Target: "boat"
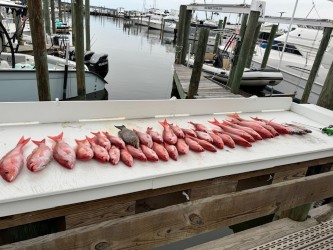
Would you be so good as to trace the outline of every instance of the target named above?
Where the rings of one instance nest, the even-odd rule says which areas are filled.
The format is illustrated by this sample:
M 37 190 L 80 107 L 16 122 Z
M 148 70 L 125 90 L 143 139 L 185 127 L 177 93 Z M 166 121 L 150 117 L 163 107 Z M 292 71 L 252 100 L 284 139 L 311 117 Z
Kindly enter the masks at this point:
M 295 100 L 299 101 L 302 97 L 314 60 L 316 54 L 318 50 L 320 42 L 322 38 L 322 30 L 316 29 L 312 27 L 304 26 L 299 26 L 290 32 L 282 60 L 280 61 L 281 53 L 286 34 L 275 38 L 275 43 L 272 47 L 266 69 L 279 69 L 283 75 L 283 79 L 280 84 L 274 87 L 274 91 L 282 93 L 295 93 Z M 308 101 L 309 103 L 316 104 L 318 99 L 331 64 L 333 60 L 333 45 L 332 38 L 325 53 L 311 91 Z M 256 46 L 256 52 L 253 56 L 252 63 L 252 67 L 260 67 L 265 50 L 266 49 L 260 46 Z
M 34 57 L 30 55 L 15 53 L 12 40 L 9 36 L 7 31 L 0 21 L 0 33 L 5 39 L 1 40 L 0 63 L 0 101 L 5 102 L 32 101 L 39 101 L 38 91 L 35 67 Z M 48 55 L 47 58 L 49 72 L 49 83 L 51 100 L 60 100 L 78 98 L 77 90 L 76 63 L 72 61 L 68 61 L 68 71 L 65 70 L 66 60 L 55 56 Z M 107 83 L 103 78 L 106 67 L 108 69 L 108 59 L 93 53 L 86 54 L 85 79 L 86 99 L 103 99 L 108 95 L 104 88 Z M 25 8 L 25 6 L 20 5 L 16 5 L 15 8 Z M 5 52 L 8 48 L 11 52 Z

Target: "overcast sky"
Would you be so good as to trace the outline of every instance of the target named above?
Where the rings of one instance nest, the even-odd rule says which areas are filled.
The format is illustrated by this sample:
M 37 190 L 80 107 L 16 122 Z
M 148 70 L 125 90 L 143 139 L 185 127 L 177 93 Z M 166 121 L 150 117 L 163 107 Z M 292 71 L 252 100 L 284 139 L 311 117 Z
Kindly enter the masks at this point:
M 308 14 L 313 6 L 313 2 L 315 4 L 315 8 L 313 9 L 308 17 L 310 18 L 329 19 L 333 20 L 333 2 L 326 0 L 299 0 L 298 5 L 295 16 L 301 18 L 305 18 Z M 144 0 L 90 0 L 91 5 L 103 6 L 111 8 L 123 7 L 127 10 L 142 10 Z M 292 13 L 296 0 L 266 0 L 266 15 L 279 16 L 279 12 L 283 11 L 287 13 L 283 15 L 291 17 Z M 155 1 L 158 8 L 165 9 L 179 9 L 180 4 L 188 4 L 194 1 L 192 0 L 145 0 L 147 8 L 153 7 Z M 242 4 L 245 0 L 206 0 L 206 3 L 223 4 Z M 196 3 L 204 3 L 204 0 L 196 0 Z M 251 4 L 251 0 L 246 0 L 246 4 Z M 317 10 L 319 17 L 317 14 L 315 10 Z

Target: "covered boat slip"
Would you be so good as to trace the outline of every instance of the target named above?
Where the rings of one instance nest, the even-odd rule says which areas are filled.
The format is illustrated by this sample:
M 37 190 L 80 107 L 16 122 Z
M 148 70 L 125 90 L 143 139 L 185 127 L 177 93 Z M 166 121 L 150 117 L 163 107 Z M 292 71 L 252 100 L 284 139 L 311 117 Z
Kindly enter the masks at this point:
M 199 233 L 238 223 L 314 201 L 333 196 L 333 190 L 326 188 L 333 180 L 332 172 L 312 176 L 304 177 L 309 167 L 333 163 L 333 138 L 321 133 L 320 129 L 304 136 L 292 135 L 281 135 L 275 138 L 255 142 L 251 148 L 243 148 L 237 145 L 235 149 L 226 148 L 215 153 L 208 152 L 198 153 L 191 152 L 175 161 L 151 163 L 136 161 L 131 169 L 120 162 L 116 167 L 109 164 L 101 164 L 94 160 L 83 162 L 78 161 L 73 170 L 67 170 L 54 161 L 40 173 L 30 173 L 25 166 L 13 184 L 0 180 L 0 229 L 3 233 L 11 228 L 52 219 L 60 221 L 57 233 L 52 235 L 15 243 L 11 247 L 41 246 L 54 249 L 58 243 L 65 249 L 72 247 L 77 248 L 84 248 L 102 243 L 113 248 L 127 248 L 145 249 L 186 238 Z M 74 139 L 82 139 L 91 132 L 104 131 L 116 134 L 118 130 L 113 126 L 123 124 L 129 128 L 145 131 L 148 126 L 162 133 L 162 127 L 157 123 L 165 118 L 170 122 L 185 127 L 190 127 L 188 121 L 203 123 L 211 128 L 207 121 L 215 118 L 219 120 L 226 119 L 228 113 L 241 112 L 240 116 L 246 118 L 255 116 L 283 123 L 294 121 L 322 128 L 333 122 L 333 112 L 313 105 L 299 105 L 291 102 L 291 98 L 232 98 L 224 99 L 138 101 L 51 102 L 21 103 L 0 103 L 0 108 L 3 112 L 0 118 L 0 155 L 2 156 L 15 146 L 21 135 L 37 140 L 64 132 L 64 140 L 74 147 L 75 143 Z M 26 157 L 35 146 L 31 142 L 23 149 Z M 4 240 L 0 238 L 0 243 L 5 244 L 13 242 Z M 47 138 L 47 145 L 52 142 Z

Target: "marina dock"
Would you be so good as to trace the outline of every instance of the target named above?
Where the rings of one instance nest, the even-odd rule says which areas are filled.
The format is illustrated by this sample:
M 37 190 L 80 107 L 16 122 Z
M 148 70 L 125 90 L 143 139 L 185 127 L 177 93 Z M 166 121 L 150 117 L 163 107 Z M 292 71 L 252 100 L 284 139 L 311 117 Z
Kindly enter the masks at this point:
M 211 81 L 203 76 L 201 76 L 200 81 L 198 92 L 195 97 L 196 99 L 211 98 L 238 98 L 243 96 L 241 95 L 233 94 L 226 86 L 222 86 L 215 83 Z M 174 72 L 173 76 L 175 87 L 177 88 L 179 95 L 181 99 L 186 99 L 188 90 L 189 88 L 192 71 L 192 69 L 180 64 L 174 64 Z

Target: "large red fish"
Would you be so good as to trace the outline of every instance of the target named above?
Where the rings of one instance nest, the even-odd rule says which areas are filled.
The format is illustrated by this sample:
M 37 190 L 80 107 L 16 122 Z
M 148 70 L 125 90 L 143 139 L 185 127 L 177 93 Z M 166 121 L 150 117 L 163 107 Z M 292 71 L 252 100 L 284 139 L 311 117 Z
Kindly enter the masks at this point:
M 229 147 L 231 148 L 235 148 L 235 143 L 233 139 L 228 135 L 226 134 L 222 134 L 223 132 L 215 130 L 212 130 L 213 133 L 217 135 L 222 139 L 224 144 Z
M 24 139 L 23 135 L 15 147 L 15 148 L 10 151 L 4 156 L 2 158 L 0 161 L 0 174 L 5 181 L 10 182 L 14 181 L 22 169 L 24 164 L 23 147 L 29 142 L 30 138 Z
M 203 147 L 200 145 L 199 144 L 199 143 L 188 137 L 185 137 L 185 141 L 189 147 L 189 149 L 195 152 L 201 152 L 205 151 Z
M 127 149 L 130 154 L 136 159 L 140 160 L 141 161 L 147 161 L 147 158 L 140 148 L 136 148 L 130 145 L 127 145 Z
M 110 150 L 111 146 L 111 144 L 108 138 L 100 132 L 90 132 L 96 136 L 95 141 L 95 143 L 103 147 L 107 150 Z
M 255 140 L 262 140 L 262 138 L 259 133 L 258 133 L 253 129 L 250 127 L 241 126 L 237 124 L 233 124 L 235 123 L 224 121 L 228 124 L 227 125 L 237 129 L 239 129 L 244 131 L 251 135 Z
M 163 134 L 163 138 L 164 142 L 165 142 L 172 145 L 176 144 L 178 138 L 177 137 L 173 131 L 170 127 L 166 120 L 166 119 L 162 122 L 158 122 L 164 127 Z
M 114 145 L 112 145 L 110 150 L 109 151 L 110 160 L 111 164 L 116 165 L 117 165 L 120 159 L 120 149 Z
M 206 150 L 210 151 L 211 152 L 217 152 L 217 150 L 212 144 L 205 140 L 200 139 L 193 137 L 187 136 L 191 139 L 195 141 Z
M 267 120 L 261 119 L 257 117 L 250 117 L 254 120 L 259 121 L 266 123 L 266 124 L 271 126 L 280 134 L 292 134 L 292 130 L 287 127 L 281 124 L 274 122 L 271 120 Z
M 195 130 L 198 139 L 204 140 L 211 143 L 213 142 L 213 140 L 209 134 L 205 132 L 196 130 L 196 132 Z
M 185 136 L 185 135 L 182 129 L 177 125 L 169 124 L 170 128 L 172 129 L 174 133 L 178 138 L 182 138 L 182 140 Z
M 153 141 L 157 143 L 163 143 L 163 137 L 156 131 L 155 131 L 150 127 L 148 127 L 146 133 L 150 135 L 151 136 Z
M 253 137 L 246 132 L 242 130 L 233 128 L 226 125 L 228 124 L 224 122 L 221 123 L 219 122 L 214 118 L 214 121 L 208 121 L 212 124 L 218 126 L 225 132 L 227 132 L 231 134 L 234 134 L 241 137 L 247 141 L 249 142 L 253 142 L 255 141 Z
M 178 156 L 179 156 L 177 149 L 175 145 L 171 145 L 166 143 L 164 143 L 164 146 L 168 153 L 170 157 L 171 158 L 176 161 L 178 160 Z
M 45 143 L 45 139 L 44 139 L 40 141 L 36 141 L 32 140 L 32 142 L 36 144 L 37 146 L 27 158 L 27 164 L 26 164 L 28 169 L 33 172 L 37 172 L 43 170 L 49 163 L 52 159 L 52 150 Z
M 76 157 L 74 149 L 62 139 L 63 137 L 63 132 L 62 132 L 57 136 L 47 136 L 51 139 L 56 142 L 53 148 L 53 157 L 58 163 L 66 168 L 71 169 L 74 167 L 76 161 Z
M 188 122 L 188 123 L 193 125 L 194 126 L 196 130 L 201 131 L 208 133 L 209 131 L 209 130 L 205 125 L 197 123 L 192 122 Z
M 193 137 L 197 137 L 197 136 L 194 130 L 193 130 L 189 128 L 182 128 L 182 130 L 184 133 L 185 134 L 189 135 Z
M 169 159 L 169 155 L 167 151 L 163 145 L 162 147 L 162 145 L 155 142 L 153 144 L 153 148 L 151 148 L 155 151 L 159 158 L 160 159 L 164 161 L 168 161 Z
M 87 139 L 79 140 L 75 139 L 77 146 L 75 152 L 76 150 L 76 155 L 77 159 L 85 161 L 88 160 L 92 159 L 94 157 L 94 153 L 88 140 Z
M 189 149 L 189 147 L 186 143 L 184 139 L 178 139 L 177 144 L 176 142 L 176 147 L 178 152 L 180 155 L 184 155 L 188 153 Z
M 152 138 L 149 134 L 133 129 L 133 130 L 137 135 L 139 137 L 140 143 L 149 147 L 150 148 L 152 148 L 153 142 Z
M 222 149 L 224 148 L 224 143 L 221 137 L 220 137 L 212 132 L 209 132 L 209 134 L 213 140 L 213 146 L 214 144 L 217 148 Z
M 244 147 L 252 147 L 251 143 L 246 140 L 242 137 L 238 135 L 226 132 L 221 133 L 224 134 L 225 134 L 230 136 L 236 144 Z
M 86 136 L 87 139 L 91 145 L 92 148 L 94 153 L 94 158 L 100 162 L 105 163 L 109 161 L 110 159 L 109 153 L 107 149 L 104 147 L 100 145 L 95 142 L 96 138 L 97 137 L 90 138 Z
M 150 161 L 154 162 L 159 160 L 159 159 L 155 151 L 148 147 L 142 144 L 141 147 L 142 151 L 145 155 L 148 161 Z
M 126 148 L 125 149 L 121 149 L 120 152 L 120 158 L 123 163 L 128 166 L 131 167 L 133 166 L 134 162 L 132 155 L 128 152 Z
M 124 149 L 125 147 L 125 143 L 120 137 L 116 136 L 114 136 L 110 134 L 107 132 L 103 132 L 106 137 L 108 138 L 111 143 L 111 145 L 115 145 L 116 146 L 120 149 Z

